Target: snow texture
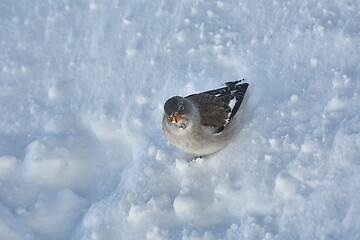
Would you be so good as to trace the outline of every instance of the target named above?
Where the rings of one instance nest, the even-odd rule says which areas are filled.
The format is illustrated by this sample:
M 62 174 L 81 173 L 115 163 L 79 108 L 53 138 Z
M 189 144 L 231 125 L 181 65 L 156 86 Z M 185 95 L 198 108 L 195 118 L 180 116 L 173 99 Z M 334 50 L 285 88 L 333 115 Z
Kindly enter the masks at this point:
M 35 239 L 149 239 L 180 239 L 184 240 L 207 239 L 360 239 L 360 3 L 356 0 L 253 1 L 156 0 L 50 1 L 1 0 L 0 8 L 0 240 Z M 186 95 L 219 87 L 225 82 L 244 78 L 251 84 L 239 115 L 240 132 L 234 141 L 219 153 L 199 159 L 194 159 L 169 144 L 160 129 L 164 102 L 173 95 Z

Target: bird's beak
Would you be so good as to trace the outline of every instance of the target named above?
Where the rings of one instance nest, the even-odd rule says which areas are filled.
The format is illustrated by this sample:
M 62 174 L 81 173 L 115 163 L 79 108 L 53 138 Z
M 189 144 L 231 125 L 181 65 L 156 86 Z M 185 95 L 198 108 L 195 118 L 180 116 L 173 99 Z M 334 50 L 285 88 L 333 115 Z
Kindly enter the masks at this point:
M 172 113 L 171 119 L 172 117 L 172 122 L 178 123 L 180 121 L 182 117 L 180 114 L 175 114 L 177 113 L 173 114 Z

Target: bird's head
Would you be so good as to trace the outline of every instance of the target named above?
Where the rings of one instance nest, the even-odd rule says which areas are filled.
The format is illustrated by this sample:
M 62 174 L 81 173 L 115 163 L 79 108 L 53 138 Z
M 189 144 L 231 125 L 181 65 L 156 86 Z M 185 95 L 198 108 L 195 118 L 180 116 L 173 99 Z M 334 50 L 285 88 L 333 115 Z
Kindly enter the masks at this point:
M 188 118 L 191 113 L 192 109 L 191 105 L 188 101 L 188 100 L 182 97 L 178 96 L 174 96 L 166 101 L 164 105 L 164 111 L 169 120 L 174 124 L 176 124 L 180 127 L 185 128 L 188 121 Z

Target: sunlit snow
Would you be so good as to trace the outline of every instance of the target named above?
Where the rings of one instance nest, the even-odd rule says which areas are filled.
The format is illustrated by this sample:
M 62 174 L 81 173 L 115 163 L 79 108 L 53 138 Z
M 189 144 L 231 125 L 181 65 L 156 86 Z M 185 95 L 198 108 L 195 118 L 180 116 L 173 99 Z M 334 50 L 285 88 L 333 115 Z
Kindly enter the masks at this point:
M 250 0 L 239 1 L 167 0 L 47 1 L 1 0 L 0 8 L 0 240 L 37 239 L 110 239 L 181 239 L 185 240 L 242 239 L 360 239 L 360 5 L 358 0 L 331 1 L 327 0 L 282 1 Z M 196 159 L 169 144 L 161 131 L 163 104 L 171 96 L 189 94 L 221 87 L 223 83 L 245 78 L 250 86 L 239 114 L 240 135 L 223 150 L 213 155 Z

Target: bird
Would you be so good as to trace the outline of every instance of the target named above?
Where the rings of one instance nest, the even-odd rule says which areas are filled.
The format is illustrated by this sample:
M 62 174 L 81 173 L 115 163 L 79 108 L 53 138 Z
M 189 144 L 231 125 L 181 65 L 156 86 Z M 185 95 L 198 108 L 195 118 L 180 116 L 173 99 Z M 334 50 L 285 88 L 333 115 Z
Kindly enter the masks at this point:
M 225 148 L 230 141 L 237 134 L 236 127 L 237 123 L 234 119 L 239 109 L 249 86 L 249 83 L 242 83 L 244 79 L 241 80 L 226 82 L 224 87 L 194 94 L 189 95 L 184 97 L 180 96 L 174 96 L 168 99 L 164 105 L 164 112 L 162 122 L 162 129 L 169 142 L 178 148 L 197 157 L 201 157 L 215 153 Z

